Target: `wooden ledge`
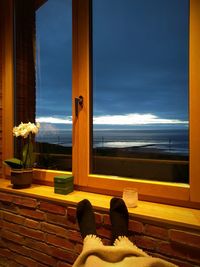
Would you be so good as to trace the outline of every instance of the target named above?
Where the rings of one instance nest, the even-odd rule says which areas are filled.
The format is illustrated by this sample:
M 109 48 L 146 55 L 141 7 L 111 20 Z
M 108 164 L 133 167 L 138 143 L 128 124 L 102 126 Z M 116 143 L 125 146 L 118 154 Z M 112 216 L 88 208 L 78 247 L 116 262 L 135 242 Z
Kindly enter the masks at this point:
M 129 208 L 129 213 L 137 218 L 141 218 L 147 220 L 151 220 L 155 222 L 173 225 L 176 225 L 180 227 L 184 227 L 189 228 L 193 230 L 200 230 L 200 210 L 193 209 L 162 204 L 155 203 L 151 202 L 139 201 L 137 208 Z M 83 199 L 89 199 L 94 207 L 100 210 L 108 210 L 109 208 L 111 196 L 80 191 L 75 191 L 67 195 L 54 194 L 54 188 L 49 186 L 39 185 L 33 184 L 30 188 L 24 189 L 12 189 L 10 182 L 10 180 L 0 179 L 0 191 L 10 193 L 31 197 L 35 197 L 52 201 L 59 203 L 63 203 L 76 205 L 80 201 Z

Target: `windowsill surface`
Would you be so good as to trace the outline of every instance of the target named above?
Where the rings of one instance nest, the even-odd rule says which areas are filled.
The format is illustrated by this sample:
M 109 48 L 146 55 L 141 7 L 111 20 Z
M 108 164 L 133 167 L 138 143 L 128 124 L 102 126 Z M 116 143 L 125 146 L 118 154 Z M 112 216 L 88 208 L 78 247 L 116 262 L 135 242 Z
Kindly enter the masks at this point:
M 156 221 L 158 222 L 176 225 L 189 228 L 194 229 L 200 230 L 200 210 L 193 209 L 162 204 L 150 202 L 143 201 L 139 201 L 137 208 L 129 208 L 129 213 L 138 218 Z M 4 179 L 0 179 L 0 192 L 14 193 L 30 197 L 36 197 L 57 202 L 63 203 L 67 203 L 75 205 L 80 201 L 85 198 L 89 199 L 93 206 L 101 210 L 108 210 L 109 206 L 110 200 L 112 196 L 103 195 L 99 194 L 80 191 L 75 191 L 66 195 L 54 194 L 54 188 L 49 186 L 39 185 L 33 184 L 30 188 L 24 189 L 12 189 L 12 187 L 9 180 Z

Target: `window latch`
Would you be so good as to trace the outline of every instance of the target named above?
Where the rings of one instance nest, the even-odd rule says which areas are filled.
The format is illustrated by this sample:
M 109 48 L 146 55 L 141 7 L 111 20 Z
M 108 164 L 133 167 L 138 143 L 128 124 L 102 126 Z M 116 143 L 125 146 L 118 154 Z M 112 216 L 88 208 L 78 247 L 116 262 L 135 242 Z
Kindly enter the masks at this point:
M 83 96 L 78 96 L 80 97 L 75 97 L 75 113 L 76 117 L 78 117 L 79 107 L 80 106 L 82 110 L 83 106 Z

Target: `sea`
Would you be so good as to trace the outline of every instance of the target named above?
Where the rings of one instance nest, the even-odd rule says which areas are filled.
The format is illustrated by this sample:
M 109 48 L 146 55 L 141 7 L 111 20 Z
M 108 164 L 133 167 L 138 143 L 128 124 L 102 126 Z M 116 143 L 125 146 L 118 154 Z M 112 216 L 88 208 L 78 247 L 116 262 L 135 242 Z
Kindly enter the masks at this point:
M 139 148 L 157 149 L 163 153 L 170 153 L 180 155 L 188 156 L 189 152 L 189 133 L 188 129 L 180 129 L 158 130 L 127 130 L 117 129 L 113 130 L 107 129 L 102 130 L 93 130 L 93 148 L 128 148 L 132 147 Z M 60 145 L 66 147 L 72 147 L 72 132 L 69 130 L 57 130 L 55 131 L 40 131 L 36 138 L 36 142 L 43 142 Z

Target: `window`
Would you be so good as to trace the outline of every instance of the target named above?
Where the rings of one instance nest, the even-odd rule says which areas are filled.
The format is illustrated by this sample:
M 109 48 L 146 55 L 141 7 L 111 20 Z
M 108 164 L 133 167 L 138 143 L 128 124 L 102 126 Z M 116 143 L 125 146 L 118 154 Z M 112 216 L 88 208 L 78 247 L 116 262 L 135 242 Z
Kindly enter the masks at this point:
M 92 142 L 91 125 L 92 120 L 91 116 L 92 106 L 91 101 L 85 105 L 83 110 L 80 114 L 78 121 L 73 126 L 77 136 L 79 136 L 78 143 L 73 144 L 73 151 L 78 152 L 78 157 L 74 159 L 74 166 L 79 166 L 73 170 L 79 187 L 96 192 L 102 192 L 110 194 L 116 193 L 121 196 L 122 188 L 129 186 L 133 186 L 138 188 L 141 199 L 156 201 L 175 204 L 187 203 L 189 201 L 199 201 L 197 186 L 198 186 L 198 161 L 200 157 L 197 147 L 199 148 L 199 138 L 200 130 L 197 126 L 196 116 L 198 109 L 198 102 L 196 97 L 199 95 L 198 89 L 198 76 L 199 62 L 196 61 L 195 53 L 199 54 L 198 50 L 197 41 L 200 38 L 197 30 L 199 26 L 198 12 L 200 8 L 196 1 L 190 0 L 190 32 L 189 69 L 189 108 L 190 134 L 189 138 L 190 150 L 190 180 L 189 178 L 190 185 L 173 183 L 148 181 L 147 180 L 122 178 L 117 176 L 108 176 L 101 174 L 91 174 L 90 155 L 90 151 L 89 147 Z M 81 16 L 81 21 L 77 20 L 74 29 L 79 38 L 74 40 L 73 47 L 74 47 L 73 68 L 73 82 L 74 96 L 78 95 L 82 95 L 86 100 L 91 98 L 92 93 L 90 90 L 92 83 L 91 60 L 91 47 L 89 42 L 90 38 L 89 17 L 90 11 L 88 6 L 90 1 L 84 5 L 81 1 L 76 1 L 77 5 L 75 11 L 77 17 Z M 81 49 L 82 53 L 78 60 L 75 56 L 79 46 Z M 77 83 L 77 73 L 79 73 L 79 80 Z
M 189 154 L 188 105 L 188 67 L 189 17 L 189 0 L 167 0 L 143 0 L 139 1 L 135 0 L 129 1 L 117 0 L 93 0 L 92 19 L 93 67 L 93 156 L 92 173 L 99 174 L 115 175 L 134 178 L 173 182 L 188 183 Z
M 71 0 L 48 0 L 35 10 L 35 1 L 15 1 L 15 43 L 16 47 L 15 51 L 15 64 L 16 76 L 15 81 L 16 101 L 15 124 L 22 122 L 35 121 L 40 122 L 40 129 L 35 141 L 36 158 L 35 165 L 36 168 L 68 171 L 72 171 L 72 155 L 71 151 L 72 144 L 71 115 L 72 111 L 71 106 L 71 93 L 72 89 L 71 80 L 72 34 L 72 14 Z M 19 144 L 16 147 L 16 152 L 20 154 L 20 140 L 16 139 Z M 59 13 L 59 17 L 56 20 L 51 18 Z M 21 24 L 25 20 L 30 23 Z M 35 40 L 35 47 L 33 41 L 33 35 Z
M 139 192 L 139 198 L 145 200 L 152 200 L 162 202 L 189 206 L 198 207 L 200 202 L 199 193 L 199 182 L 198 175 L 200 172 L 200 142 L 199 138 L 200 134 L 200 128 L 198 124 L 199 105 L 200 93 L 198 89 L 200 84 L 199 78 L 200 58 L 198 45 L 200 41 L 200 20 L 199 16 L 200 8 L 200 4 L 198 1 L 190 0 L 190 29 L 189 80 L 189 99 L 190 103 L 189 107 L 190 135 L 190 185 L 182 184 L 162 182 L 157 182 L 144 180 L 123 178 L 115 176 L 108 176 L 101 174 L 91 174 L 91 168 L 90 164 L 91 160 L 90 146 L 92 138 L 92 134 L 91 130 L 92 120 L 91 114 L 92 108 L 92 93 L 90 89 L 92 88 L 91 54 L 90 31 L 90 0 L 73 0 L 72 4 L 73 28 L 72 63 L 72 97 L 73 101 L 72 110 L 73 119 L 72 146 L 73 153 L 72 166 L 72 171 L 75 178 L 76 185 L 79 189 L 83 189 L 95 192 L 120 195 L 124 187 L 131 186 L 137 187 Z M 12 102 L 14 73 L 12 67 L 13 52 L 12 43 L 12 1 L 4 1 L 4 12 L 8 15 L 4 17 L 4 25 L 5 29 L 3 43 L 5 53 L 4 54 L 3 85 L 3 159 L 12 156 L 13 150 L 12 144 L 13 140 L 12 134 L 13 118 L 11 111 L 13 110 L 13 102 Z M 56 171 L 40 170 L 36 172 L 36 178 L 39 182 L 52 183 Z M 74 98 L 83 95 L 83 108 L 79 109 L 78 118 L 75 114 Z
M 72 169 L 71 155 L 72 141 L 71 115 L 72 111 L 71 106 L 71 98 L 72 87 L 71 80 L 72 70 L 71 72 L 72 65 L 71 61 L 72 53 L 72 14 L 71 0 L 62 0 L 58 1 L 54 0 L 49 0 L 36 11 L 36 121 L 40 122 L 40 128 L 39 135 L 36 136 L 37 146 L 36 145 L 37 151 L 36 167 L 38 168 L 58 170 L 64 170 L 71 171 Z M 56 19 L 52 19 L 56 14 L 60 14 Z

